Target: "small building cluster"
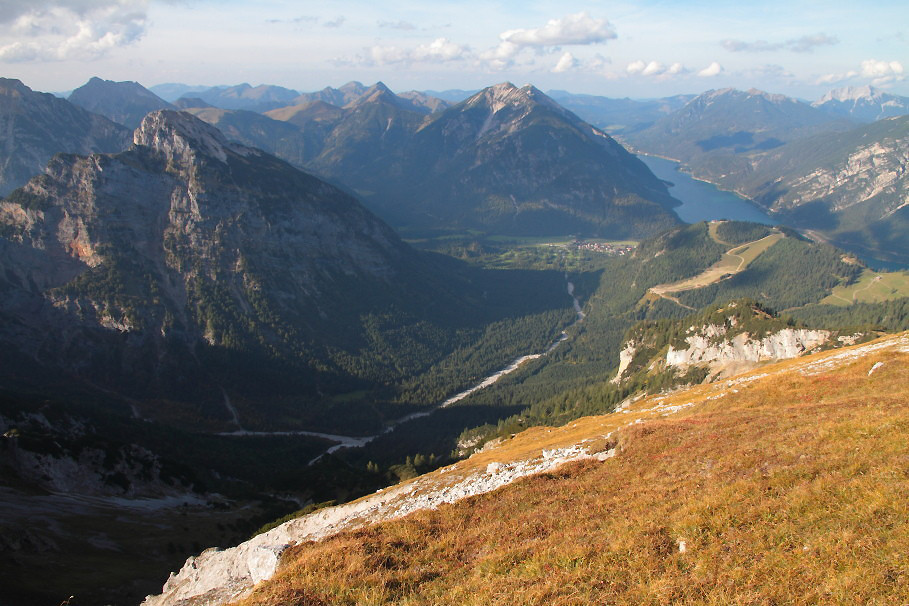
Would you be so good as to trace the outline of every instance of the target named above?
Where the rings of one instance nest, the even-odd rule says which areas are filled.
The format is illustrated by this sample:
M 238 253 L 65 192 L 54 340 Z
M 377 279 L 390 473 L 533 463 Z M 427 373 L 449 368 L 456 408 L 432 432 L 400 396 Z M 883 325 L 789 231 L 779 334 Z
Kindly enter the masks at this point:
M 567 246 L 570 248 L 581 250 L 585 250 L 612 255 L 624 256 L 632 253 L 634 249 L 634 245 L 588 241 L 576 239 Z

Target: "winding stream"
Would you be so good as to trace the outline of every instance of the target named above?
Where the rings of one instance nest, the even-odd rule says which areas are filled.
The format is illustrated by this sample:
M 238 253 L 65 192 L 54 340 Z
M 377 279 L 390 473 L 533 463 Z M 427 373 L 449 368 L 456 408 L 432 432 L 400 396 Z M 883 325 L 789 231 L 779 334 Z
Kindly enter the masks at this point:
M 564 330 L 558 338 L 541 353 L 531 354 L 519 357 L 505 367 L 489 375 L 471 387 L 456 394 L 428 409 L 404 416 L 389 423 L 382 432 L 369 436 L 347 436 L 307 431 L 278 431 L 268 432 L 250 431 L 242 429 L 236 410 L 231 406 L 225 392 L 225 403 L 231 410 L 233 421 L 240 429 L 230 432 L 224 432 L 217 434 L 223 436 L 250 437 L 277 436 L 304 436 L 322 438 L 336 443 L 308 463 L 311 465 L 326 455 L 347 448 L 361 448 L 380 436 L 392 432 L 399 426 L 415 419 L 426 417 L 441 409 L 448 407 L 468 397 L 473 394 L 494 384 L 501 378 L 518 370 L 525 362 L 543 357 L 549 354 L 570 337 Z M 567 293 L 572 297 L 573 307 L 577 313 L 573 326 L 584 321 L 585 315 L 578 299 L 574 294 L 575 286 L 565 274 Z

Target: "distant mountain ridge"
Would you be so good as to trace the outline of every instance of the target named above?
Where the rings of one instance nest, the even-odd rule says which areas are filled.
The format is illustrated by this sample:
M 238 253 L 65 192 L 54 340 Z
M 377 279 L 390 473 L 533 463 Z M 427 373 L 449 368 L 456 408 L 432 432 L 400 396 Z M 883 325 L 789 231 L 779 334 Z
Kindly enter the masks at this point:
M 518 88 L 508 82 L 491 87 L 458 104 L 427 115 L 428 109 L 391 92 L 382 82 L 367 88 L 352 82 L 343 108 L 324 100 L 338 97 L 328 88 L 302 104 L 268 111 L 265 116 L 295 126 L 301 135 L 287 137 L 281 150 L 261 135 L 285 130 L 263 124 L 252 116 L 194 109 L 190 110 L 214 124 L 223 124 L 230 136 L 252 145 L 260 145 L 296 164 L 355 191 L 386 220 L 406 229 L 478 229 L 524 234 L 586 233 L 619 237 L 649 235 L 679 222 L 670 209 L 677 203 L 668 195 L 665 184 L 606 134 L 585 123 L 533 86 Z
M 661 118 L 679 109 L 696 96 L 694 95 L 680 95 L 659 99 L 617 99 L 594 95 L 574 94 L 559 89 L 547 92 L 551 97 L 586 121 L 612 134 L 620 134 L 624 132 L 642 130 Z
M 136 82 L 116 82 L 93 77 L 84 85 L 74 90 L 68 97 L 69 101 L 89 111 L 103 115 L 110 119 L 131 129 L 138 127 L 144 117 L 150 112 L 161 109 L 174 109 L 174 106 L 160 98 L 152 92 Z
M 259 85 L 254 87 L 247 83 L 243 83 L 235 86 L 216 86 L 206 90 L 189 92 L 185 96 L 198 98 L 218 108 L 234 110 L 246 110 L 262 112 L 292 104 L 299 93 L 294 90 L 274 85 Z
M 820 133 L 848 130 L 852 125 L 849 121 L 835 118 L 805 103 L 785 96 L 752 89 L 745 91 L 728 88 L 706 92 L 691 100 L 678 110 L 654 123 L 650 128 L 627 134 L 627 139 L 637 148 L 646 152 L 681 159 L 693 169 L 720 162 L 701 158 L 728 156 L 733 163 L 735 157 L 771 149 L 791 140 Z

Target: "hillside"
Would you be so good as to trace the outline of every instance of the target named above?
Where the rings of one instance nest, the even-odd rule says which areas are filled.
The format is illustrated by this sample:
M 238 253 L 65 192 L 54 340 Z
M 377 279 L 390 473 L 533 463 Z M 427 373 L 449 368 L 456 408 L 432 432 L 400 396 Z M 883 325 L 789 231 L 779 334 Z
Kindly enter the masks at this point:
M 622 134 L 623 140 L 635 150 L 680 161 L 683 167 L 697 177 L 738 192 L 739 179 L 749 176 L 752 158 L 790 142 L 819 134 L 845 131 L 854 127 L 855 123 L 846 118 L 831 115 L 806 103 L 785 96 L 756 90 L 721 89 L 702 93 L 677 110 L 656 121 L 647 128 Z
M 706 92 L 692 99 L 679 109 L 655 122 L 650 128 L 628 134 L 627 138 L 635 147 L 649 153 L 681 160 L 699 174 L 705 174 L 700 165 L 712 156 L 714 165 L 719 157 L 728 157 L 726 161 L 731 163 L 735 157 L 776 147 L 787 141 L 819 133 L 847 129 L 853 124 L 848 120 L 835 118 L 807 104 L 785 96 L 756 90 L 721 89 Z M 708 175 L 720 174 L 719 170 L 712 170 Z
M 902 555 L 909 545 L 905 524 L 908 484 L 903 469 L 909 408 L 904 386 L 909 378 L 909 333 L 784 362 L 718 383 L 627 402 L 615 414 L 581 419 L 561 428 L 533 428 L 457 464 L 345 506 L 324 510 L 289 522 L 233 550 L 206 550 L 167 583 L 165 596 L 147 599 L 148 605 L 240 602 L 245 605 L 286 603 L 309 604 L 407 603 L 411 604 L 650 603 L 748 603 L 754 601 L 900 603 L 909 593 Z

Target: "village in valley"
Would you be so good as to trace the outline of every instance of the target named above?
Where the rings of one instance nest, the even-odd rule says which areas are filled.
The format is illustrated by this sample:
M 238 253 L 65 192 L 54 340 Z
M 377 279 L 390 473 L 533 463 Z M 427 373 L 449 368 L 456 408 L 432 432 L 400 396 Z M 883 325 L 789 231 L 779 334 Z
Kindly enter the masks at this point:
M 630 254 L 634 251 L 635 244 L 630 242 L 617 242 L 595 241 L 580 239 L 576 239 L 566 245 L 566 248 L 573 250 L 584 250 L 611 255 L 623 256 Z

